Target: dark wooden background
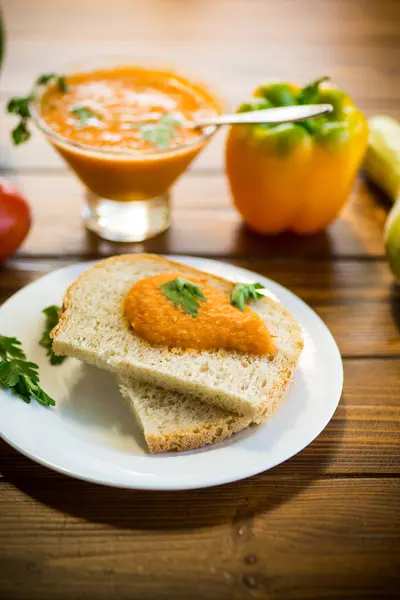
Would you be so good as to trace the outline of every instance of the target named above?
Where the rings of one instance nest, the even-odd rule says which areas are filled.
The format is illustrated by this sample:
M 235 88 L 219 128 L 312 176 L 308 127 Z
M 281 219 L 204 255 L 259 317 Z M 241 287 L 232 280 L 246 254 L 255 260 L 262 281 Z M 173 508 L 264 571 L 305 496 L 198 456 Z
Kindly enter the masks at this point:
M 400 3 L 396 0 L 57 0 L 2 0 L 7 32 L 6 58 L 1 76 L 0 141 L 2 175 L 13 179 L 30 199 L 36 220 L 32 232 L 18 254 L 0 267 L 0 302 L 40 275 L 72 262 L 130 250 L 194 254 L 231 262 L 266 275 L 291 289 L 315 309 L 336 337 L 344 360 L 345 382 L 343 398 L 329 426 L 307 449 L 283 465 L 251 479 L 209 490 L 171 493 L 155 493 L 109 489 L 69 479 L 39 467 L 0 441 L 0 599 L 15 599 L 224 600 L 259 598 L 275 600 L 344 598 L 353 600 L 398 598 L 400 543 L 399 427 L 400 405 L 400 294 L 383 257 L 382 230 L 388 207 L 383 198 L 360 177 L 341 217 L 322 235 L 301 239 L 289 235 L 269 240 L 248 232 L 231 206 L 222 164 L 223 134 L 219 134 L 175 188 L 172 228 L 167 233 L 147 243 L 127 247 L 101 241 L 83 230 L 80 218 L 81 187 L 38 133 L 23 147 L 13 149 L 8 139 L 12 121 L 3 111 L 8 96 L 27 91 L 36 75 L 80 57 L 122 55 L 158 60 L 199 75 L 218 88 L 232 108 L 258 84 L 273 76 L 304 82 L 327 73 L 354 97 L 367 114 L 385 113 L 400 119 Z

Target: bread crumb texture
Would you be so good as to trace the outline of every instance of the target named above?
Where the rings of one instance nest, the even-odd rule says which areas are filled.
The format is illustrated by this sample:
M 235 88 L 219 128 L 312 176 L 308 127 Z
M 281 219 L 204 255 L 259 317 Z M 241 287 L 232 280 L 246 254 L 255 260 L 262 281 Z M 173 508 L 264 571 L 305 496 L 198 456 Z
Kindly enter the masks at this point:
M 223 440 L 250 425 L 251 421 L 248 417 L 235 415 L 218 407 L 205 403 L 194 397 L 174 391 L 161 388 L 130 378 L 120 378 L 120 390 L 122 394 L 129 402 L 136 419 L 142 430 L 150 452 L 180 451 L 194 449 Z

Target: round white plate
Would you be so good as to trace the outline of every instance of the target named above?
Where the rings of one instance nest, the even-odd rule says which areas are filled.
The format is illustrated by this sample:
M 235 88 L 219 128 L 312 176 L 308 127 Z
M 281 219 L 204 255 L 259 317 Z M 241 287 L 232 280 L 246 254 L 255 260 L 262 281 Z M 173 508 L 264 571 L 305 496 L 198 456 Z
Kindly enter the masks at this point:
M 332 417 L 341 396 L 343 377 L 341 357 L 334 339 L 320 318 L 302 301 L 283 287 L 260 275 L 234 266 L 204 259 L 188 257 L 171 257 L 179 261 L 234 281 L 263 283 L 275 299 L 291 312 L 303 328 L 305 344 L 292 386 L 277 413 L 268 423 L 248 428 L 225 441 L 191 452 L 151 455 L 147 453 L 142 435 L 135 425 L 128 404 L 119 394 L 114 376 L 70 358 L 60 366 L 51 366 L 38 342 L 43 328 L 42 309 L 51 304 L 60 304 L 67 286 L 83 271 L 94 263 L 75 264 L 51 273 L 24 288 L 6 302 L 0 309 L 0 334 L 19 337 L 29 359 L 39 364 L 42 387 L 56 400 L 56 407 L 48 409 L 32 401 L 29 405 L 0 388 L 0 433 L 7 442 L 23 454 L 43 465 L 71 476 L 103 484 L 129 488 L 166 490 L 199 488 L 235 481 L 269 469 L 293 456 L 310 443 L 323 429 Z

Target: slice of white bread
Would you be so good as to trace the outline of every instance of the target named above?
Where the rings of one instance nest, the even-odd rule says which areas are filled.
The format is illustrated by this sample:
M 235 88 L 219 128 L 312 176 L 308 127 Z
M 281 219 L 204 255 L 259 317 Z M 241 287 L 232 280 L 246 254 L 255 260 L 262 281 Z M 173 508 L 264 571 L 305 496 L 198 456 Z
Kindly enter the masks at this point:
M 153 386 L 127 377 L 120 377 L 119 382 L 119 387 L 122 394 L 129 402 L 138 423 L 143 431 L 146 442 L 151 453 L 171 451 L 181 451 L 199 448 L 205 445 L 223 440 L 246 427 L 252 422 L 248 417 L 236 415 L 217 407 L 203 402 L 193 397 L 170 390 Z
M 140 279 L 165 272 L 180 273 L 185 277 L 203 277 L 211 285 L 229 294 L 235 285 L 231 282 L 155 255 L 135 254 L 115 256 L 100 262 L 86 271 L 70 286 L 65 295 L 59 323 L 52 333 L 54 353 L 71 356 L 122 375 L 127 375 L 154 385 L 194 395 L 203 401 L 219 406 L 231 412 L 247 416 L 256 422 L 261 422 L 271 415 L 282 398 L 295 369 L 303 344 L 300 327 L 293 317 L 279 304 L 268 298 L 250 301 L 249 306 L 264 320 L 277 347 L 277 351 L 273 358 L 224 350 L 190 351 L 169 350 L 165 347 L 151 346 L 137 335 L 128 324 L 123 312 L 123 301 L 131 286 Z

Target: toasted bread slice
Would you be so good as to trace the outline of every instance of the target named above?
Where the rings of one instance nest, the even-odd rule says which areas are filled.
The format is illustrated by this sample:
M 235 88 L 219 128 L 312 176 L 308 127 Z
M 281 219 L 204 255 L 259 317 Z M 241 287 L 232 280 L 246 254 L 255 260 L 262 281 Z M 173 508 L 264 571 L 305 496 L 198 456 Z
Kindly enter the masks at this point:
M 65 295 L 59 323 L 52 333 L 54 353 L 62 355 L 72 356 L 121 375 L 129 376 L 162 387 L 193 395 L 204 401 L 234 413 L 247 416 L 257 423 L 267 419 L 274 411 L 277 404 L 282 398 L 295 369 L 303 344 L 300 327 L 293 317 L 279 304 L 268 298 L 251 301 L 248 305 L 264 320 L 277 347 L 277 351 L 273 358 L 224 350 L 191 351 L 177 352 L 164 347 L 151 346 L 137 335 L 129 325 L 123 313 L 123 300 L 133 284 L 140 279 L 165 272 L 181 273 L 183 277 L 202 277 L 211 285 L 229 294 L 235 285 L 231 282 L 158 256 L 142 254 L 116 256 L 100 262 L 86 271 L 70 286 Z
M 248 426 L 252 420 L 247 417 L 236 415 L 217 407 L 203 402 L 193 397 L 163 388 L 159 388 L 127 377 L 120 377 L 119 381 L 121 394 L 130 402 L 133 413 L 142 430 L 150 452 L 155 453 L 170 451 L 181 451 L 199 448 L 205 445 L 221 441 Z

